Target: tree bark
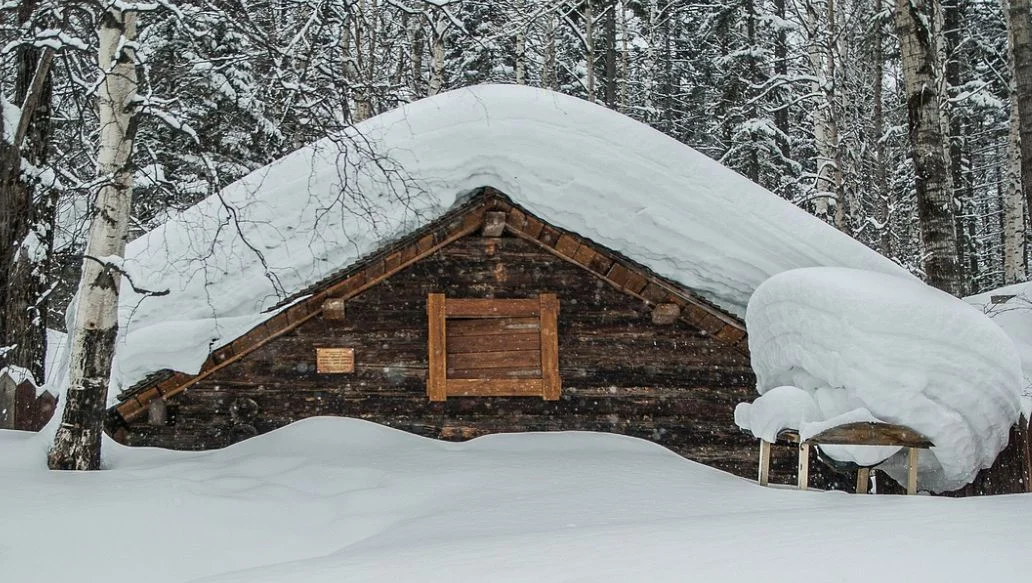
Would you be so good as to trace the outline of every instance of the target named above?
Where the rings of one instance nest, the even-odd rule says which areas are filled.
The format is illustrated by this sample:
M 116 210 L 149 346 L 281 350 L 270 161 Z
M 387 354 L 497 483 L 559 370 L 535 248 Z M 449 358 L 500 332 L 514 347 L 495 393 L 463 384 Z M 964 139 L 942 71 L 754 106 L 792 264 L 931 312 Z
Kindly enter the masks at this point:
M 1002 188 L 1003 228 L 1003 258 L 1004 284 L 1010 284 L 1025 281 L 1026 277 L 1025 203 L 1023 181 L 1023 176 L 1027 175 L 1022 166 L 1021 131 L 1022 127 L 1020 113 L 1015 49 L 1017 45 L 1015 38 L 1016 23 L 1008 22 L 1008 44 L 1010 54 L 1012 79 L 1010 86 L 1010 113 L 1006 172 Z M 1026 9 L 1025 22 L 1027 35 L 1028 14 Z
M 136 39 L 136 13 L 109 7 L 100 18 L 98 60 L 103 79 L 97 91 L 97 102 L 100 133 L 98 148 L 98 175 L 105 179 L 96 200 L 78 293 L 72 338 L 68 389 L 62 416 L 48 460 L 50 469 L 87 470 L 99 469 L 102 428 L 112 361 L 118 329 L 118 304 L 120 272 L 107 261 L 121 256 L 125 251 L 132 192 L 132 171 L 130 163 L 136 124 L 132 109 L 137 90 L 136 57 L 131 45 Z
M 929 284 L 957 296 L 964 295 L 962 267 L 958 257 L 953 189 L 938 93 L 941 84 L 936 63 L 937 38 L 931 27 L 934 20 L 933 0 L 896 0 L 896 25 L 901 45 L 901 54 L 912 156 L 916 177 L 918 218 L 924 254 L 924 271 Z
M 428 95 L 432 96 L 440 93 L 444 86 L 445 55 L 444 36 L 449 25 L 448 21 L 442 10 L 436 10 L 432 24 L 433 35 L 432 44 L 432 53 L 431 72 L 428 87 Z
M 604 24 L 605 48 L 605 73 L 604 100 L 607 107 L 615 109 L 617 102 L 617 62 L 616 39 L 616 0 L 608 0 Z
M 885 256 L 891 258 L 893 252 L 890 216 L 892 190 L 888 182 L 888 176 L 886 156 L 884 118 L 884 56 L 883 45 L 885 40 L 883 36 L 883 28 L 880 23 L 874 27 L 873 50 L 873 126 L 872 131 L 874 140 L 873 157 L 874 193 L 877 198 L 875 207 L 878 232 L 879 251 Z M 880 13 L 882 9 L 882 0 L 875 0 L 875 14 Z
M 46 294 L 53 248 L 54 197 L 49 185 L 30 183 L 22 172 L 22 160 L 41 168 L 46 162 L 49 147 L 52 91 L 51 86 L 51 68 L 53 50 L 21 45 L 16 51 L 15 100 L 22 112 L 17 126 L 11 129 L 13 144 L 0 143 L 0 270 L 0 366 L 15 365 L 31 372 L 37 383 L 43 383 L 46 347 L 47 307 Z M 32 19 L 39 2 L 33 0 L 20 3 L 18 14 L 19 25 L 26 26 Z
M 594 12 L 593 0 L 586 0 L 583 10 L 583 15 L 585 22 L 585 38 L 586 82 L 587 99 L 591 102 L 595 102 L 595 75 L 594 71 L 595 65 L 594 26 L 594 21 L 595 17 Z
M 836 105 L 836 51 L 834 46 L 836 35 L 835 25 L 836 21 L 834 0 L 829 0 L 827 10 L 827 26 L 823 24 L 813 5 L 807 5 L 807 26 L 810 36 L 809 58 L 814 77 L 814 92 L 819 95 L 817 106 L 813 112 L 815 144 L 817 152 L 816 167 L 816 188 L 818 196 L 815 201 L 815 214 L 824 221 L 831 222 L 840 230 L 847 231 L 845 212 L 845 199 L 843 189 Z M 835 203 L 835 215 L 830 215 L 831 201 Z
M 1014 97 L 1017 101 L 1020 131 L 1021 179 L 1026 209 L 1032 212 L 1032 32 L 1030 32 L 1030 15 L 1029 0 L 1009 0 L 1008 26 L 1012 43 L 1010 43 L 1016 89 Z

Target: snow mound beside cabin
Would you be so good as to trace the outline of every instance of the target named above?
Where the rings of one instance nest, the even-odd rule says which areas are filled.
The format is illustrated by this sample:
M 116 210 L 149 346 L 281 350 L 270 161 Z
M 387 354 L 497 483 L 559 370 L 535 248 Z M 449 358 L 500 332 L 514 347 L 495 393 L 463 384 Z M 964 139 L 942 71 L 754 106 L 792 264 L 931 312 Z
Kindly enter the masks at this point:
M 904 275 L 895 264 L 706 156 L 649 127 L 603 107 L 557 93 L 520 86 L 484 85 L 454 91 L 419 101 L 367 120 L 343 135 L 321 140 L 257 171 L 189 209 L 128 245 L 124 265 L 138 288 L 170 291 L 165 297 L 142 297 L 123 284 L 120 305 L 120 342 L 114 365 L 112 394 L 163 367 L 195 374 L 210 351 L 236 338 L 271 315 L 264 312 L 284 298 L 345 267 L 389 241 L 433 220 L 478 187 L 493 186 L 542 218 L 613 249 L 686 286 L 734 314 L 742 315 L 753 289 L 773 274 L 801 266 L 842 265 Z
M 761 396 L 754 404 L 740 404 L 735 416 L 738 424 L 769 440 L 782 427 L 798 428 L 804 439 L 832 426 L 857 421 L 880 421 L 908 426 L 930 438 L 936 447 L 921 453 L 919 476 L 921 488 L 936 491 L 956 490 L 973 480 L 978 470 L 989 467 L 1008 442 L 1009 430 L 1020 414 L 1021 365 L 1016 349 L 1002 329 L 963 301 L 915 280 L 844 268 L 808 268 L 781 273 L 761 285 L 750 300 L 746 318 L 752 362 Z M 826 453 L 844 461 L 872 464 L 893 454 L 895 450 L 857 446 L 836 448 Z M 796 407 L 806 407 L 805 414 L 785 412 L 786 398 L 765 399 L 767 392 L 788 395 Z M 783 415 L 781 427 L 771 430 L 776 424 L 770 417 Z M 895 457 L 889 464 L 890 474 L 898 469 Z M 805 392 L 813 405 L 807 404 L 799 392 Z M 784 385 L 797 388 L 786 392 Z
M 1032 419 L 1032 282 L 1025 282 L 1006 286 L 993 290 L 965 298 L 967 302 L 971 304 L 988 316 L 994 322 L 1003 329 L 1013 342 L 1020 356 L 1023 371 L 1022 410 L 1026 419 Z

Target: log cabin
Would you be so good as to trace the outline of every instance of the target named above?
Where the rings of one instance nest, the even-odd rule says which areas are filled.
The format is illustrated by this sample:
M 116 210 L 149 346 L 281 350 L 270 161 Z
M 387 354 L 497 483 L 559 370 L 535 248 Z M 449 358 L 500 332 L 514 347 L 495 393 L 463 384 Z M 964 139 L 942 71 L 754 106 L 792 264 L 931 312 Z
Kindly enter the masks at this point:
M 693 460 L 750 478 L 756 474 L 757 442 L 733 424 L 733 406 L 756 396 L 743 317 L 750 291 L 775 272 L 811 265 L 840 265 L 902 274 L 894 264 L 730 170 L 658 132 L 604 108 L 538 89 L 485 86 L 426 99 L 359 124 L 361 147 L 387 153 L 370 166 L 353 163 L 353 145 L 323 141 L 257 172 L 129 245 L 125 266 L 137 279 L 120 300 L 120 338 L 106 431 L 121 444 L 195 450 L 223 447 L 312 415 L 353 416 L 439 440 L 465 440 L 494 432 L 603 431 L 649 439 Z M 794 451 L 774 452 L 771 475 L 794 476 Z M 137 293 L 136 286 L 172 292 L 153 298 Z M 814 483 L 820 486 L 836 482 L 814 467 Z M 413 185 L 426 199 L 409 198 Z

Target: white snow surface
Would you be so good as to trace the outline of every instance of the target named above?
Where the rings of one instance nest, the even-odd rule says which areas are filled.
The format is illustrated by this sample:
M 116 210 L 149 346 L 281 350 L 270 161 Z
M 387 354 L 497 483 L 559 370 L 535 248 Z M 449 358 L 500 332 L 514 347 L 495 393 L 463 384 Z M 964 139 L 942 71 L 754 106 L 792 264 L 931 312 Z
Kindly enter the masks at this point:
M 1021 363 L 1014 345 L 1001 328 L 965 302 L 915 280 L 853 269 L 828 267 L 799 269 L 777 274 L 759 287 L 750 301 L 746 318 L 752 362 L 760 395 L 787 384 L 808 393 L 818 416 L 803 420 L 800 435 L 812 435 L 832 426 L 855 421 L 880 421 L 908 426 L 930 438 L 936 446 L 920 453 L 919 480 L 921 488 L 936 491 L 955 490 L 969 483 L 980 469 L 989 467 L 1008 442 L 1009 431 L 1020 415 Z M 844 460 L 875 462 L 882 455 L 859 446 L 826 449 L 829 454 Z M 890 475 L 901 476 L 901 454 L 888 461 Z M 755 412 L 748 407 L 735 420 L 751 420 Z M 760 424 L 761 434 L 774 423 L 767 418 Z M 751 409 L 762 409 L 762 397 Z
M 1014 580 L 1032 537 L 1032 494 L 960 499 L 919 496 L 866 496 L 766 487 L 687 460 L 649 442 L 615 435 L 578 433 L 495 435 L 460 444 L 433 441 L 354 419 L 312 418 L 219 451 L 183 452 L 123 447 L 106 440 L 108 470 L 96 472 L 51 472 L 44 469 L 46 441 L 34 434 L 0 430 L 0 499 L 3 503 L 0 554 L 4 581 L 23 583 L 106 583 L 112 576 L 151 583 L 336 583 L 421 581 L 427 583 L 600 582 L 867 583 L 875 571 L 909 583 Z
M 968 297 L 966 300 L 989 317 L 1007 333 L 1018 351 L 1021 360 L 1023 372 L 1022 408 L 1025 419 L 1032 419 L 1032 283 L 1026 282 L 1011 285 Z M 992 296 L 1014 296 L 1001 303 L 992 304 Z
M 164 297 L 142 297 L 123 284 L 120 311 L 120 337 L 110 394 L 163 367 L 194 374 L 211 350 L 228 342 L 270 316 L 265 309 L 445 212 L 466 194 L 481 186 L 494 186 L 546 220 L 597 241 L 689 287 L 733 313 L 741 315 L 753 290 L 771 275 L 802 266 L 843 265 L 906 276 L 895 264 L 711 159 L 630 118 L 578 99 L 528 87 L 485 85 L 445 93 L 369 119 L 341 138 L 322 140 L 257 171 L 128 245 L 124 267 L 139 288 L 171 291 Z

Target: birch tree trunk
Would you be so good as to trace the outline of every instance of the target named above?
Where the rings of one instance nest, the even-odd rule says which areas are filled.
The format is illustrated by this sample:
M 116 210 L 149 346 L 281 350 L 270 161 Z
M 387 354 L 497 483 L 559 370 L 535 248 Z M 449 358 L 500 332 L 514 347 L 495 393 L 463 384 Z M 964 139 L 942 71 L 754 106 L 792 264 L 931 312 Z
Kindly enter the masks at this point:
M 1003 187 L 1003 253 L 1004 285 L 1026 281 L 1025 253 L 1025 228 L 1023 196 L 1021 176 L 1021 161 L 1018 110 L 1017 102 L 1012 93 L 1012 97 L 1008 147 L 1008 162 Z
M 132 45 L 136 39 L 136 13 L 109 7 L 100 18 L 98 34 L 98 60 L 103 79 L 96 93 L 100 134 L 98 148 L 98 176 L 106 179 L 97 196 L 78 290 L 70 357 L 69 384 L 61 421 L 47 461 L 51 469 L 80 470 L 99 469 L 102 429 L 112 362 L 118 328 L 118 298 L 121 273 L 109 264 L 107 259 L 120 257 L 125 250 L 132 191 L 132 173 L 130 162 L 136 125 L 132 109 L 137 90 L 136 58 Z
M 544 88 L 552 90 L 556 90 L 556 81 L 557 77 L 556 72 L 556 34 L 555 17 L 551 14 L 547 14 L 546 19 L 545 43 L 541 75 L 541 83 Z
M 520 23 L 516 32 L 515 43 L 515 82 L 519 85 L 526 85 L 526 24 Z M 525 3 L 521 0 L 517 4 L 517 8 L 520 14 L 524 13 L 526 9 Z
M 1017 101 L 1020 131 L 1021 175 L 1026 209 L 1032 211 L 1032 32 L 1030 32 L 1030 7 L 1029 0 L 1009 0 L 1008 21 L 1010 44 L 1016 90 L 1014 97 Z
M 444 82 L 445 56 L 444 37 L 449 24 L 447 19 L 442 10 L 437 10 L 434 15 L 434 19 L 432 23 L 433 34 L 432 43 L 432 53 L 431 72 L 428 87 L 428 95 L 432 96 L 440 93 L 443 88 Z
M 1022 128 L 1020 115 L 1017 72 L 1015 54 L 1015 23 L 1008 22 L 1008 44 L 1010 54 L 1012 79 L 1010 90 L 1010 111 L 1006 173 L 1003 182 L 1002 202 L 1003 216 L 1003 261 L 1004 283 L 1008 284 L 1026 281 L 1025 203 L 1024 196 L 1021 139 L 1020 133 Z M 1028 15 L 1027 10 L 1024 18 L 1027 26 Z
M 900 38 L 902 63 L 912 157 L 916 175 L 918 218 L 924 254 L 924 270 L 928 283 L 956 296 L 963 296 L 963 277 L 957 251 L 957 241 L 952 181 L 939 101 L 938 90 L 941 86 L 936 53 L 936 38 L 931 26 L 934 21 L 933 0 L 896 0 L 896 26 Z
M 818 197 L 815 201 L 815 214 L 825 221 L 832 222 L 841 230 L 846 231 L 838 129 L 835 108 L 835 77 L 836 59 L 834 46 L 835 40 L 835 9 L 834 0 L 829 0 L 827 8 L 827 27 L 823 24 L 813 5 L 807 5 L 807 27 L 810 37 L 809 59 L 815 80 L 813 90 L 818 96 L 818 103 L 813 113 L 815 144 L 817 150 L 816 187 Z M 830 201 L 834 201 L 836 207 L 834 217 L 830 216 Z

